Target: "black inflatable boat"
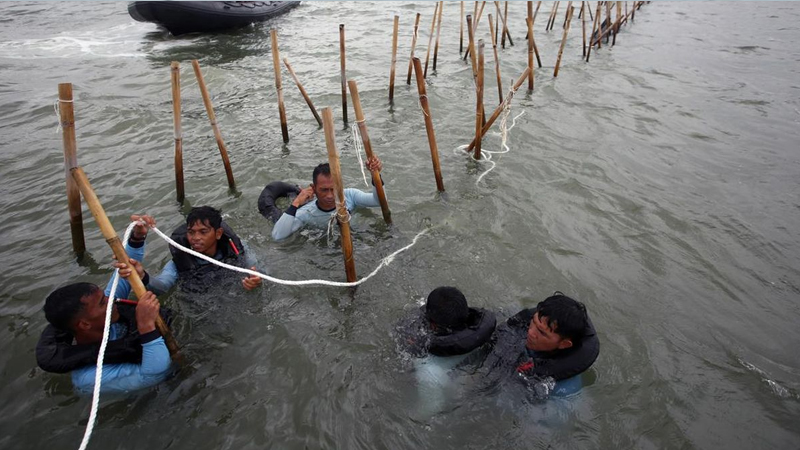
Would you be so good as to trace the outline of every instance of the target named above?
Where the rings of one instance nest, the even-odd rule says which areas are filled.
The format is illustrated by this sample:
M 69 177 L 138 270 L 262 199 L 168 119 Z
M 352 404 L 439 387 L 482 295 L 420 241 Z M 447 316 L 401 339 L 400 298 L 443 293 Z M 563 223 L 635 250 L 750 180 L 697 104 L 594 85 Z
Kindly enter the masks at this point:
M 251 1 L 235 2 L 231 1 L 135 1 L 128 4 L 128 11 L 132 18 L 141 22 L 152 22 L 164 27 L 174 35 L 179 35 L 192 32 L 201 32 L 240 27 L 256 22 L 263 21 L 292 9 L 298 5 L 300 1 L 269 1 L 265 2 Z

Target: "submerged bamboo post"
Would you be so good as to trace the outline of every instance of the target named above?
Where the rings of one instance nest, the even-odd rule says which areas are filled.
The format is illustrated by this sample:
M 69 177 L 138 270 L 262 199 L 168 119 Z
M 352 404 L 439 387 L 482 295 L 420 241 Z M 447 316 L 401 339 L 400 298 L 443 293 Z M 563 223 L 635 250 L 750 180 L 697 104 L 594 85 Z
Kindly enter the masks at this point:
M 528 16 L 527 20 L 528 30 L 528 66 L 530 69 L 528 77 L 528 89 L 533 91 L 534 87 L 534 77 L 533 54 L 534 53 L 533 46 L 534 39 L 533 30 L 533 8 L 532 1 L 527 1 L 527 12 Z
M 494 56 L 495 68 L 497 83 L 499 98 L 499 103 L 503 101 L 503 93 L 500 67 L 499 58 L 497 50 L 497 43 L 495 31 L 499 28 L 499 21 L 496 28 L 494 26 L 491 13 L 489 16 L 489 22 L 490 34 L 492 38 L 493 56 Z
M 481 132 L 482 136 L 486 134 L 491 126 L 498 117 L 506 106 L 506 104 L 510 101 L 511 95 L 508 95 L 501 104 L 497 106 L 492 115 L 483 126 Z M 530 69 L 528 66 L 512 86 L 512 94 L 516 92 L 528 76 Z M 470 152 L 476 145 L 476 141 L 474 140 L 467 146 L 466 152 Z
M 496 18 L 497 25 L 493 34 L 493 42 L 495 42 L 499 41 L 499 36 L 498 36 L 500 28 L 499 24 L 500 18 L 502 15 L 499 4 L 499 1 L 495 1 L 496 13 Z
M 477 81 L 477 61 L 475 57 L 474 47 L 475 45 L 474 40 L 474 36 L 472 24 L 473 24 L 471 15 L 467 15 L 468 41 L 467 54 L 469 55 L 473 74 L 473 78 L 476 83 Z M 465 57 L 467 56 L 465 53 Z
M 180 67 L 177 61 L 171 62 L 171 79 L 173 107 L 174 143 L 174 163 L 176 182 L 176 197 L 178 202 L 183 202 L 185 197 L 184 186 L 182 146 L 181 113 L 180 80 Z
M 413 62 L 418 89 L 420 105 L 423 111 L 424 118 L 429 144 L 434 173 L 436 181 L 437 189 L 440 193 L 445 191 L 443 183 L 439 161 L 438 149 L 435 136 L 426 90 L 425 82 L 421 65 L 419 58 L 414 58 Z
M 198 60 L 192 60 L 193 69 L 196 76 L 203 100 L 215 137 L 224 166 L 228 183 L 230 189 L 235 189 L 235 182 L 229 159 L 228 153 L 220 132 L 213 107 L 199 64 Z
M 611 16 L 611 2 L 607 1 L 605 2 L 606 10 L 606 22 L 607 26 L 606 39 L 606 44 L 610 43 L 609 42 L 610 36 L 610 31 L 612 27 Z
M 601 3 L 602 2 L 598 1 L 596 11 L 593 22 L 592 31 L 590 35 L 589 41 L 589 45 L 587 51 L 586 58 L 586 62 L 589 62 L 592 50 L 594 43 L 593 44 L 595 34 L 599 31 L 597 29 L 599 25 L 601 8 Z
M 546 25 L 545 31 L 549 31 L 551 28 L 551 24 L 554 20 L 558 5 L 558 1 L 555 1 L 553 4 L 550 15 L 549 16 Z
M 478 76 L 476 85 L 477 91 L 476 99 L 477 99 L 476 105 L 475 142 L 476 142 L 474 155 L 475 159 L 480 160 L 481 158 L 482 125 L 484 120 L 483 115 L 483 99 L 484 77 L 484 66 L 485 62 L 484 53 L 484 42 L 482 38 L 478 44 Z
M 271 37 L 271 48 L 273 59 L 273 64 L 275 76 L 275 84 L 277 92 L 278 103 L 281 126 L 282 135 L 284 143 L 288 143 L 289 139 L 288 128 L 282 89 L 280 69 L 280 60 L 278 43 L 277 38 L 277 30 L 273 29 L 270 31 Z
M 129 259 L 120 240 L 112 226 L 89 181 L 81 167 L 75 167 L 71 169 L 72 177 L 79 188 L 100 230 L 118 261 L 132 267 Z M 159 314 L 155 323 L 156 327 L 163 337 L 173 361 L 178 359 L 178 345 L 170 330 Z M 136 270 L 132 270 L 128 279 L 134 292 L 138 298 L 142 298 L 147 292 Z
M 433 71 L 436 71 L 438 51 L 439 47 L 441 27 L 443 14 L 442 15 L 443 9 L 444 1 L 439 1 L 439 16 L 437 26 L 436 36 L 436 40 L 433 59 Z
M 463 53 L 463 39 L 464 19 L 465 21 L 464 12 L 464 1 L 460 1 L 460 39 L 459 54 Z
M 472 30 L 473 36 L 477 33 L 477 29 L 480 19 L 485 7 L 486 2 L 483 0 L 479 9 L 477 9 L 477 14 L 473 18 Z M 469 55 L 470 50 L 468 47 L 467 53 L 464 57 L 464 61 Z M 477 7 L 477 1 L 475 6 Z
M 501 41 L 503 50 L 505 47 L 505 42 L 506 38 L 508 38 L 510 46 L 514 45 L 509 32 L 507 24 L 508 18 L 508 1 L 504 1 L 505 5 L 504 8 L 505 12 L 501 17 L 503 24 L 503 30 L 502 37 Z M 498 3 L 500 2 L 495 2 Z
M 560 66 L 561 61 L 567 38 L 571 23 L 573 12 L 572 1 L 568 2 L 566 14 L 567 18 L 566 24 L 564 29 L 556 63 L 553 76 L 557 77 Z
M 85 252 L 85 242 L 83 228 L 80 191 L 70 173 L 71 169 L 77 167 L 77 148 L 75 128 L 72 87 L 72 83 L 62 83 L 58 85 L 59 101 L 58 107 L 60 124 L 63 131 L 62 138 L 64 150 L 64 156 L 66 187 L 69 218 L 73 249 L 76 254 L 81 255 Z
M 297 76 L 293 70 L 287 58 L 282 58 L 283 61 L 286 68 L 290 75 L 293 79 L 300 92 L 310 109 L 313 115 L 317 121 L 320 127 L 322 124 L 322 120 L 313 104 L 311 99 L 304 88 Z
M 424 71 L 424 76 L 427 77 L 427 73 L 433 40 L 434 32 L 437 19 L 438 12 L 439 6 L 439 2 L 436 2 L 435 9 L 433 15 L 432 21 L 429 34 L 429 41 L 427 47 L 425 62 Z
M 328 155 L 328 159 L 336 197 L 337 219 L 341 233 L 341 241 L 347 281 L 354 282 L 357 278 L 353 254 L 353 247 L 349 223 L 349 214 L 346 208 L 343 185 L 341 177 L 341 171 L 335 141 L 333 120 L 333 116 L 330 107 L 322 108 L 323 125 L 326 144 Z
M 586 2 L 582 0 L 581 4 L 580 15 L 582 30 L 582 55 L 585 59 L 587 50 L 586 47 L 586 31 L 585 8 Z
M 407 81 L 407 85 L 411 85 L 411 79 L 413 67 L 413 63 L 415 48 L 418 36 L 418 29 L 421 15 L 418 12 L 416 15 L 411 48 L 411 53 L 408 68 Z
M 367 158 L 369 159 L 374 157 L 367 129 L 358 91 L 356 80 L 349 80 L 348 84 L 358 126 Z M 389 209 L 381 177 L 379 171 L 372 171 L 372 182 L 376 190 L 384 219 L 387 225 L 392 225 L 391 212 Z
M 621 2 L 617 0 L 616 5 L 616 17 L 613 34 L 612 46 L 615 46 L 616 41 L 616 37 L 618 33 L 622 18 Z
M 345 125 L 348 123 L 347 108 L 347 88 L 346 69 L 345 46 L 345 24 L 339 24 L 340 50 L 340 62 L 341 82 L 343 117 L 343 121 Z
M 389 95 L 389 102 L 391 103 L 393 100 L 394 88 L 394 84 L 396 76 L 397 48 L 398 41 L 399 21 L 399 16 L 395 14 L 394 19 L 393 31 L 392 50 L 392 55 L 390 72 Z M 322 125 L 321 120 L 319 125 Z

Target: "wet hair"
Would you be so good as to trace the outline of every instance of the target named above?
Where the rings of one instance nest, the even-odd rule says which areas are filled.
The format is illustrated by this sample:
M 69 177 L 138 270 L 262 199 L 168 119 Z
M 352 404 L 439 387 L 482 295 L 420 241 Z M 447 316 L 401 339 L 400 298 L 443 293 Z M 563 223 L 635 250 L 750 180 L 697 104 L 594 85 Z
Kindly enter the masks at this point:
M 584 304 L 573 299 L 565 295 L 557 290 L 554 294 L 538 304 L 536 308 L 540 318 L 547 318 L 548 325 L 552 330 L 563 338 L 569 339 L 575 344 L 580 343 L 587 325 L 587 312 Z
M 329 163 L 323 163 L 316 166 L 313 172 L 312 177 L 312 182 L 316 185 L 317 178 L 320 174 L 324 175 L 329 176 L 331 175 Z
M 44 310 L 46 319 L 54 326 L 59 329 L 66 331 L 72 330 L 73 324 L 84 308 L 84 304 L 82 298 L 92 295 L 100 289 L 98 286 L 90 283 L 81 282 L 68 285 L 58 288 L 48 295 L 45 301 Z
M 465 328 L 469 313 L 469 309 L 466 298 L 460 290 L 454 287 L 447 286 L 443 286 L 435 289 L 428 295 L 425 307 L 425 314 L 428 320 L 438 327 L 453 330 L 459 330 Z
M 204 224 L 206 221 L 214 230 L 221 228 L 222 219 L 220 211 L 210 206 L 193 207 L 186 219 L 187 227 L 191 227 L 197 223 Z

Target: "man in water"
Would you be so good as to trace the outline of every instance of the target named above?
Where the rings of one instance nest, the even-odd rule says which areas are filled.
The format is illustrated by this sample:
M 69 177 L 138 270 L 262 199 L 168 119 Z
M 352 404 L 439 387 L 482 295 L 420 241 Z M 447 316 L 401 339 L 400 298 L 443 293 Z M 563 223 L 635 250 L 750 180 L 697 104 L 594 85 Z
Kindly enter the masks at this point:
M 312 185 L 302 190 L 289 207 L 279 218 L 272 230 L 272 239 L 277 240 L 283 240 L 307 224 L 321 228 L 326 227 L 336 209 L 336 203 L 334 185 L 328 162 L 317 166 L 314 170 L 312 176 Z M 351 212 L 358 207 L 376 207 L 380 205 L 377 191 L 373 185 L 371 194 L 352 188 L 344 189 L 344 193 L 347 211 Z M 376 157 L 367 159 L 365 165 L 368 170 L 381 172 L 382 162 Z M 310 201 L 316 196 L 316 202 Z
M 240 239 L 222 219 L 220 211 L 208 206 L 194 207 L 187 217 L 186 223 L 175 230 L 172 235 L 172 239 L 184 246 L 221 262 L 241 267 L 250 266 L 251 270 L 256 270 L 255 260 Z M 219 281 L 220 274 L 227 270 L 170 246 L 173 257 L 157 276 L 150 276 L 140 263 L 134 259 L 131 261 L 145 285 L 157 293 L 163 293 L 169 290 L 180 280 L 185 288 L 192 291 L 204 291 Z M 240 281 L 246 290 L 254 289 L 262 285 L 262 279 L 254 275 L 249 275 Z M 146 228 L 142 227 L 145 231 L 138 236 L 134 235 L 131 239 L 131 244 L 143 247 L 147 235 Z M 115 266 L 120 269 L 120 275 L 125 279 L 131 274 L 130 269 L 123 263 L 119 263 Z M 155 226 L 155 220 L 149 216 L 132 216 L 132 220 L 141 219 L 151 226 Z

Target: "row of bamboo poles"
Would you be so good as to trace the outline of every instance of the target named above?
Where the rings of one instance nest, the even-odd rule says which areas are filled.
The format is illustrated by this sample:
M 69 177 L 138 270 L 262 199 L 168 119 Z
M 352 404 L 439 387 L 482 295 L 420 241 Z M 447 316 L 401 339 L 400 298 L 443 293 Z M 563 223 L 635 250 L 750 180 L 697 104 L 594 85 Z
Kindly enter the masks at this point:
M 487 120 L 484 100 L 485 44 L 483 39 L 475 39 L 487 4 L 475 1 L 472 14 L 464 14 L 464 2 L 460 2 L 460 27 L 459 50 L 465 62 L 469 57 L 476 94 L 475 136 L 465 151 L 473 153 L 475 159 L 481 159 L 481 143 L 483 137 L 510 102 L 513 95 L 527 79 L 529 91 L 534 89 L 535 57 L 538 67 L 542 66 L 533 26 L 542 2 L 527 2 L 526 17 L 527 67 L 512 85 L 510 93 L 504 97 L 497 43 L 503 48 L 514 45 L 509 25 L 508 2 L 494 1 L 495 14 L 486 13 L 498 92 L 498 104 Z M 281 60 L 277 31 L 270 30 L 271 48 L 282 138 L 285 143 L 290 140 L 281 77 L 281 61 L 299 90 L 314 118 L 323 129 L 339 205 L 337 216 L 342 235 L 342 244 L 348 282 L 356 280 L 347 212 L 345 208 L 340 167 L 334 139 L 333 114 L 330 108 L 324 108 L 321 116 L 286 57 Z M 593 47 L 601 48 L 603 38 L 613 46 L 621 26 L 634 19 L 635 11 L 647 2 L 636 1 L 628 8 L 629 2 L 596 2 L 594 15 L 589 1 L 581 3 L 577 9 L 570 0 L 564 14 L 563 33 L 554 70 L 554 78 L 558 74 L 574 12 L 578 9 L 583 33 L 583 53 L 588 63 Z M 414 71 L 428 141 L 437 190 L 444 193 L 444 187 L 430 105 L 428 100 L 426 79 L 432 50 L 432 70 L 436 72 L 444 6 L 444 1 L 436 3 L 430 26 L 424 66 L 415 53 L 421 14 L 415 16 L 406 82 L 410 85 Z M 75 185 L 77 162 L 71 84 L 59 85 L 59 96 L 64 145 L 68 204 L 73 248 L 78 255 L 85 252 L 80 202 L 81 192 L 89 203 L 91 188 L 86 179 L 85 186 Z M 367 158 L 374 156 L 355 80 L 348 80 L 346 74 L 345 41 L 345 24 L 339 24 L 339 39 L 343 120 L 347 125 L 348 91 L 351 97 L 358 127 Z M 175 160 L 176 193 L 178 202 L 184 201 L 183 158 L 181 114 L 180 64 L 174 61 L 171 66 Z M 227 151 L 198 61 L 193 59 L 192 65 L 226 173 L 229 189 L 234 190 L 236 186 Z M 394 101 L 399 25 L 399 16 L 394 16 L 389 91 L 389 102 Z M 379 174 L 376 170 L 371 175 L 379 197 L 384 220 L 391 225 L 392 219 Z M 552 30 L 558 17 L 560 1 L 555 1 L 552 6 L 544 31 Z M 105 215 L 98 203 L 90 208 L 103 229 L 100 218 Z M 587 45 L 586 19 L 587 13 L 593 22 Z M 464 25 L 466 25 L 467 45 L 464 49 Z M 612 21 L 612 6 L 616 11 L 616 18 Z M 603 9 L 606 17 L 601 21 Z

